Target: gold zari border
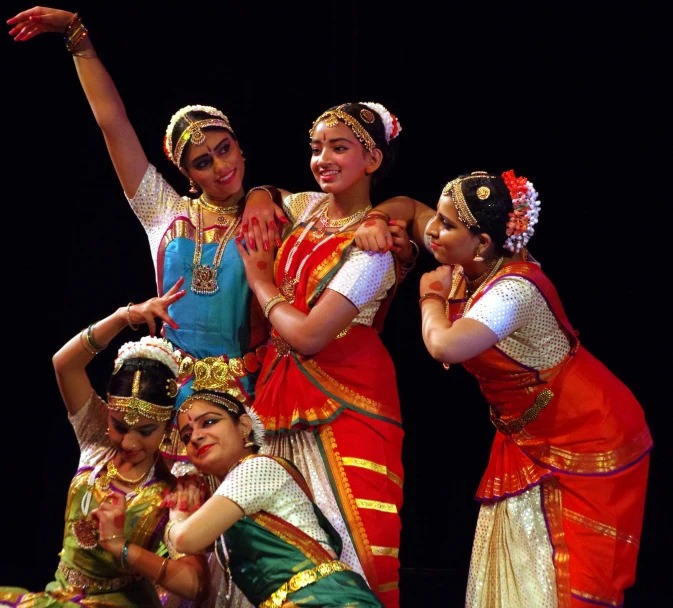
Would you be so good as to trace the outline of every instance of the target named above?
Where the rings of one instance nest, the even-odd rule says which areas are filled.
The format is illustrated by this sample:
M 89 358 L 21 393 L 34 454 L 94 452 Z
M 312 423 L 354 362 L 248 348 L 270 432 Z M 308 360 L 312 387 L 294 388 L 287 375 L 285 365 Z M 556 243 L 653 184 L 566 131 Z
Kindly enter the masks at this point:
M 371 547 L 373 555 L 378 556 L 387 556 L 397 558 L 399 557 L 399 549 L 394 547 L 376 546 L 372 545 Z
M 392 481 L 401 488 L 403 487 L 403 483 L 400 477 L 388 470 L 386 466 L 364 459 L 352 457 L 343 457 L 343 464 L 346 466 L 351 466 L 363 468 L 385 475 Z
M 363 509 L 367 509 L 376 510 L 388 513 L 397 513 L 397 508 L 395 504 L 372 500 L 356 498 L 355 501 L 358 507 Z
M 574 511 L 564 508 L 563 511 L 564 518 L 593 531 L 598 534 L 614 539 L 633 544 L 638 547 L 640 544 L 638 539 L 632 535 L 620 532 L 615 528 L 596 520 L 594 520 Z

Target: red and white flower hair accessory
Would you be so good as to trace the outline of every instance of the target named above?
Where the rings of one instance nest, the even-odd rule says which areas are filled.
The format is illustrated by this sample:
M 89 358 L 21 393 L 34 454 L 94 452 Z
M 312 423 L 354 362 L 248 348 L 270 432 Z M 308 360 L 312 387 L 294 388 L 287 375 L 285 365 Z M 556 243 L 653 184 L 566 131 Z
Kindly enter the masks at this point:
M 120 348 L 114 363 L 114 369 L 118 370 L 127 359 L 134 358 L 143 358 L 157 360 L 169 367 L 177 378 L 181 357 L 180 351 L 175 350 L 172 344 L 163 338 L 148 336 L 137 341 L 124 343 Z
M 164 151 L 169 160 L 179 168 L 183 147 L 190 138 L 199 138 L 194 141 L 198 146 L 202 141 L 203 135 L 201 129 L 202 127 L 211 126 L 220 126 L 225 128 L 233 133 L 228 117 L 218 109 L 211 106 L 201 105 L 188 105 L 177 111 L 172 117 L 167 127 L 164 139 Z M 173 148 L 172 138 L 174 129 L 178 121 L 184 117 L 188 121 L 189 125 L 183 132 Z M 198 111 L 203 112 L 212 116 L 211 120 L 192 121 L 187 117 L 187 113 Z
M 513 211 L 509 213 L 510 219 L 507 224 L 506 233 L 508 237 L 503 245 L 515 254 L 528 244 L 530 238 L 534 233 L 534 226 L 538 220 L 540 203 L 537 199 L 538 194 L 530 181 L 524 177 L 516 177 L 512 169 L 501 174 L 511 195 L 513 206 Z
M 402 128 L 397 118 L 391 113 L 381 104 L 374 102 L 360 102 L 361 104 L 366 106 L 377 113 L 381 118 L 384 124 L 386 140 L 389 144 L 390 141 L 398 136 L 402 129 Z

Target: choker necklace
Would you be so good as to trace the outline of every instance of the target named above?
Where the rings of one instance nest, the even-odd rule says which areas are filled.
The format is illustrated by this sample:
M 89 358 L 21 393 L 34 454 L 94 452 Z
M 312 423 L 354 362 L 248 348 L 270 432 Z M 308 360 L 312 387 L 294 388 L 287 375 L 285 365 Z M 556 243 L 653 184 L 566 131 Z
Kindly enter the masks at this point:
M 240 208 L 238 204 L 231 206 L 222 207 L 213 204 L 206 201 L 202 194 L 196 201 L 201 207 L 207 210 L 219 215 L 228 214 L 233 214 L 238 213 Z
M 486 286 L 499 270 L 505 258 L 501 257 L 495 260 L 490 264 L 488 273 L 484 280 L 477 286 L 475 291 L 470 295 L 463 310 L 462 316 L 464 317 L 470 308 L 474 299 Z
M 319 239 L 323 237 L 330 220 L 322 220 L 327 217 L 327 208 L 329 204 L 329 198 L 321 212 L 310 221 L 306 225 L 303 231 L 294 244 L 287 257 L 284 269 L 284 275 L 279 288 L 280 292 L 286 300 L 290 303 L 294 302 L 296 289 L 299 282 L 299 278 L 306 262 L 319 246 L 327 242 L 333 237 L 344 231 L 352 224 L 360 221 L 368 211 L 372 208 L 371 204 L 350 216 L 334 221 L 340 223 L 337 231 L 332 233 L 325 240 L 319 240 L 313 248 L 303 259 L 293 277 L 289 276 L 289 269 L 295 254 L 303 240 L 319 220 L 323 225 L 312 234 Z
M 359 219 L 371 209 L 371 204 L 366 209 L 358 211 L 351 215 L 346 217 L 333 220 L 328 217 L 328 210 L 329 204 L 324 206 L 318 221 L 320 225 L 314 231 L 313 235 L 318 238 L 322 238 L 328 228 L 341 228 L 352 223 L 356 217 Z
M 497 263 L 497 259 L 491 262 L 486 269 L 480 276 L 473 280 L 469 279 L 467 275 L 463 274 L 465 281 L 467 289 L 471 292 L 478 288 L 480 284 L 484 282 L 485 278 L 486 278 L 493 268 L 493 266 Z
M 192 280 L 191 289 L 194 293 L 202 295 L 211 295 L 215 293 L 219 290 L 219 286 L 217 282 L 217 272 L 227 243 L 238 226 L 241 220 L 241 213 L 235 219 L 226 229 L 226 231 L 219 243 L 213 261 L 212 266 L 205 264 L 201 264 L 201 260 L 203 244 L 203 222 L 202 211 L 200 208 L 197 217 L 197 230 L 193 260 L 192 265 Z M 236 207 L 237 212 L 240 208 Z

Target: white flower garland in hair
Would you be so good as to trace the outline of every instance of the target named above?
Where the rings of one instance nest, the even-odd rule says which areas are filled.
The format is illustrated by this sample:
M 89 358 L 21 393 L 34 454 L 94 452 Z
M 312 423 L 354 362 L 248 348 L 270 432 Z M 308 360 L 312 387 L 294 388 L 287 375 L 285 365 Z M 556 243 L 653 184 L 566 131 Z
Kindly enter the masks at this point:
M 255 410 L 250 406 L 243 405 L 243 407 L 252 420 L 252 438 L 253 443 L 259 447 L 263 445 L 265 434 L 265 429 L 263 424 L 259 416 Z
M 178 120 L 180 120 L 183 116 L 189 112 L 201 111 L 223 120 L 228 124 L 230 124 L 228 117 L 222 112 L 215 107 L 203 105 L 188 105 L 177 111 L 171 118 L 166 130 L 164 141 L 167 155 L 171 161 L 173 160 L 170 142 L 172 137 L 173 131 Z
M 397 137 L 401 131 L 402 128 L 397 118 L 385 108 L 382 104 L 374 102 L 359 102 L 363 105 L 367 106 L 378 114 L 381 118 L 384 124 L 386 140 L 388 142 Z
M 181 352 L 175 351 L 172 344 L 163 338 L 148 336 L 134 342 L 127 342 L 120 347 L 117 357 L 114 363 L 115 368 L 128 359 L 133 358 L 143 358 L 156 360 L 168 366 L 177 378 L 181 357 Z

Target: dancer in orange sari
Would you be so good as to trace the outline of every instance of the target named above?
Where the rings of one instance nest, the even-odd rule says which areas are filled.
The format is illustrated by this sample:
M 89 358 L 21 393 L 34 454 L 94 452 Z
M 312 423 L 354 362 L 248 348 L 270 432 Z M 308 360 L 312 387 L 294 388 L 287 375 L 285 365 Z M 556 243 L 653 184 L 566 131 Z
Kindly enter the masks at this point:
M 400 515 L 403 475 L 401 456 L 403 431 L 393 363 L 378 334 L 396 285 L 396 261 L 390 252 L 370 254 L 353 245 L 355 227 L 377 216 L 370 203 L 371 181 L 392 162 L 392 141 L 400 129 L 396 119 L 379 103 L 354 103 L 332 108 L 317 118 L 311 130 L 311 167 L 322 192 L 294 194 L 283 191 L 284 210 L 294 223 L 294 230 L 287 236 L 275 259 L 269 250 L 239 246 L 249 282 L 273 327 L 268 351 L 258 380 L 256 406 L 268 433 L 263 452 L 293 460 L 310 484 L 318 505 L 341 535 L 344 546 L 341 559 L 363 575 L 385 606 L 398 606 Z
M 431 355 L 446 366 L 460 362 L 479 381 L 480 389 L 490 406 L 491 420 L 497 429 L 486 471 L 476 494 L 482 503 L 473 546 L 466 601 L 469 608 L 622 606 L 624 590 L 633 584 L 642 525 L 652 439 L 641 406 L 627 387 L 581 345 L 577 333 L 569 323 L 553 284 L 525 249 L 538 218 L 539 202 L 532 182 L 509 171 L 497 176 L 480 171 L 454 179 L 445 186 L 433 217 L 427 224 L 428 207 L 416 202 L 386 209 L 392 215 L 425 227 L 428 247 L 442 266 L 420 278 L 423 340 Z

